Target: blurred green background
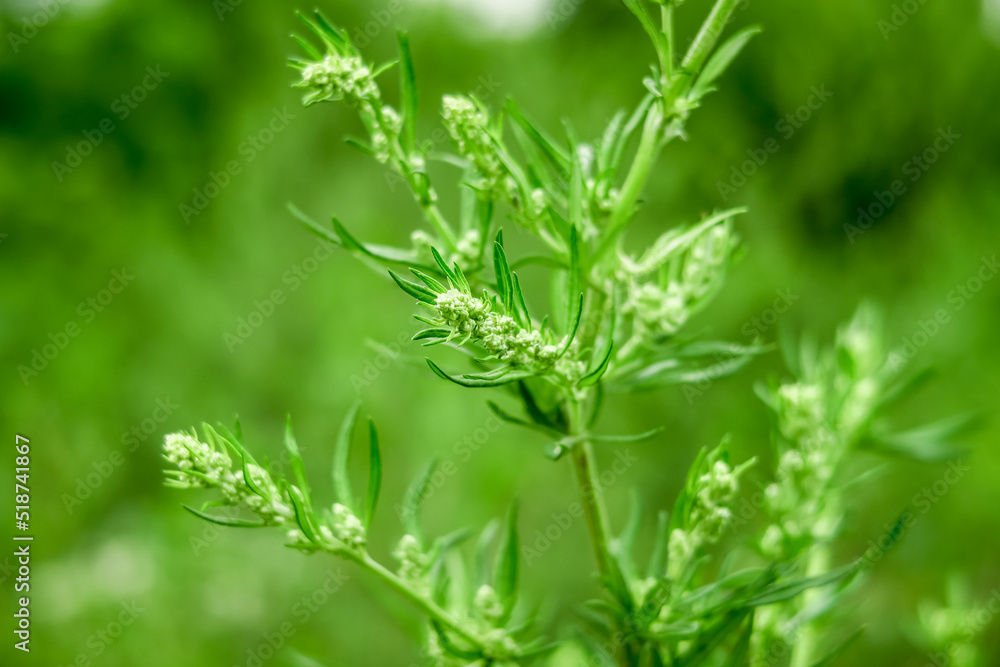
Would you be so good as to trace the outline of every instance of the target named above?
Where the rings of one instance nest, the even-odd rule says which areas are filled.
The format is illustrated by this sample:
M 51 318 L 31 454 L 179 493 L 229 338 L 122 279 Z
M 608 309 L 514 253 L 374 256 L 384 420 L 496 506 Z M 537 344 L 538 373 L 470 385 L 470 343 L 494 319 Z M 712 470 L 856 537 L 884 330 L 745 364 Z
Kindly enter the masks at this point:
M 321 486 L 339 420 L 358 395 L 381 428 L 386 465 L 383 502 L 395 503 L 419 466 L 436 454 L 458 467 L 427 503 L 430 533 L 484 524 L 518 494 L 523 502 L 522 534 L 529 542 L 576 498 L 570 467 L 542 457 L 543 442 L 502 426 L 470 457 L 459 443 L 491 425 L 482 394 L 442 383 L 420 366 L 421 351 L 409 343 L 411 299 L 344 253 L 303 265 L 318 245 L 285 210 L 289 201 L 319 220 L 335 214 L 363 239 L 404 244 L 419 218 L 408 192 L 387 182 L 383 167 L 345 146 L 342 137 L 361 130 L 349 110 L 333 105 L 302 109 L 284 58 L 293 53 L 294 4 L 229 1 L 0 2 L 0 329 L 4 438 L 27 434 L 32 444 L 33 653 L 15 656 L 6 630 L 0 663 L 47 665 L 242 665 L 286 620 L 295 630 L 284 644 L 332 665 L 409 665 L 420 660 L 409 636 L 412 612 L 387 610 L 383 591 L 346 565 L 286 550 L 275 532 L 214 531 L 180 509 L 199 497 L 164 489 L 158 448 L 165 433 L 204 421 L 228 421 L 238 412 L 251 447 L 277 455 L 284 417 L 288 412 Z M 766 31 L 752 42 L 688 125 L 689 140 L 667 149 L 638 223 L 649 235 L 727 204 L 751 207 L 739 224 L 748 252 L 718 300 L 696 323 L 714 337 L 748 342 L 748 323 L 764 315 L 782 290 L 796 299 L 763 336 L 773 341 L 781 325 L 828 337 L 865 296 L 885 305 L 893 345 L 903 346 L 942 308 L 951 319 L 918 347 L 913 364 L 938 368 L 936 381 L 897 414 L 902 425 L 976 408 L 986 413 L 985 426 L 971 437 L 970 471 L 940 497 L 858 591 L 849 630 L 864 622 L 869 629 L 847 661 L 921 667 L 929 657 L 906 633 L 920 599 L 942 597 L 948 572 L 964 572 L 977 601 L 1000 588 L 998 425 L 992 416 L 999 392 L 1000 280 L 986 280 L 960 307 L 952 291 L 968 282 L 1000 248 L 1000 5 L 994 0 L 892 4 L 891 0 L 741 3 L 734 26 L 760 23 Z M 421 95 L 422 137 L 441 127 L 435 102 L 443 93 L 477 91 L 493 109 L 513 95 L 533 118 L 554 131 L 569 116 L 579 137 L 596 137 L 615 110 L 638 102 L 651 53 L 639 26 L 614 0 L 492 2 L 469 0 L 463 10 L 424 1 L 321 4 L 327 15 L 355 35 L 367 28 L 373 61 L 394 58 L 395 28 L 410 30 Z M 694 452 L 732 432 L 734 458 L 763 457 L 756 475 L 764 481 L 771 466 L 767 421 L 751 385 L 784 369 L 775 353 L 699 392 L 674 390 L 612 400 L 604 428 L 633 432 L 665 424 L 665 436 L 634 448 L 641 461 L 608 491 L 614 515 L 621 521 L 631 485 L 659 507 L 671 505 Z M 840 558 L 856 558 L 945 468 L 900 462 L 878 483 L 856 491 Z M 522 573 L 526 584 L 555 606 L 552 622 L 573 619 L 572 605 L 596 593 L 584 526 L 579 522 Z M 276 289 L 284 299 L 239 345 L 226 338 Z M 183 210 L 232 159 L 241 169 L 195 216 Z M 401 530 L 392 513 L 384 511 L 372 535 L 374 553 L 385 557 Z M 348 576 L 335 596 L 305 613 L 301 604 L 331 571 Z M 680 34 L 688 40 L 711 3 L 689 0 L 681 12 Z M 925 171 L 912 163 L 948 128 L 957 136 Z M 983 645 L 1000 665 L 1000 618 L 982 630 Z M 880 216 L 874 206 L 898 178 L 904 189 Z M 8 547 L 0 555 L 5 600 L 14 581 Z M 778 144 L 761 166 L 745 163 L 760 151 Z M 400 342 L 399 355 L 380 356 L 379 346 Z M 12 494 L 12 474 L 3 474 L 4 507 Z M 876 212 L 860 232 L 858 207 Z M 1 457 L 4 471 L 13 468 L 13 447 Z M 115 622 L 136 617 L 119 633 Z

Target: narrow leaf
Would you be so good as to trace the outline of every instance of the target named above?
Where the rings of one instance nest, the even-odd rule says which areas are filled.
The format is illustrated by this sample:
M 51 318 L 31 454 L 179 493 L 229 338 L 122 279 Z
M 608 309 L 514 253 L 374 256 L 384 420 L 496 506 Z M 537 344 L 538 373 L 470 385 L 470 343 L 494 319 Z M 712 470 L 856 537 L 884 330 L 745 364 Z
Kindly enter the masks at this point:
M 365 521 L 365 527 L 370 526 L 374 516 L 380 494 L 382 474 L 382 462 L 377 431 L 373 420 L 369 419 L 369 476 L 366 500 Z
M 401 514 L 401 518 L 408 533 L 416 538 L 423 545 L 422 532 L 419 522 L 419 515 L 430 484 L 430 479 L 437 465 L 437 459 L 433 459 L 424 466 L 410 485 L 404 495 Z
M 530 371 L 511 371 L 500 377 L 495 379 L 488 379 L 469 375 L 457 376 L 450 375 L 444 371 L 428 358 L 426 360 L 429 366 L 434 373 L 442 378 L 465 387 L 474 388 L 483 388 L 500 386 L 518 380 L 534 376 Z
M 218 525 L 230 527 L 248 528 L 265 527 L 265 523 L 236 518 L 231 518 L 223 517 L 206 513 L 189 506 L 183 505 L 184 509 L 202 519 Z
M 494 266 L 496 277 L 498 294 L 505 309 L 508 314 L 514 314 L 513 287 L 511 275 L 502 242 L 502 232 L 498 232 L 497 239 L 494 244 Z
M 579 386 L 584 387 L 590 386 L 598 382 L 606 371 L 610 362 L 613 349 L 613 341 L 609 340 L 606 349 L 599 364 L 579 381 Z
M 416 269 L 411 269 L 411 272 L 425 284 L 430 289 L 438 295 L 447 291 L 447 288 L 434 278 Z
M 750 26 L 739 31 L 720 46 L 707 62 L 693 89 L 693 94 L 698 97 L 706 93 L 712 84 L 726 69 L 753 36 L 761 32 L 761 28 L 757 26 Z
M 400 30 L 397 34 L 399 46 L 400 60 L 401 103 L 402 111 L 403 129 L 401 138 L 404 151 L 408 154 L 415 152 L 416 142 L 417 92 L 414 68 L 410 48 L 408 35 Z
M 433 291 L 428 288 L 406 280 L 401 278 L 390 269 L 388 269 L 389 274 L 399 287 L 408 294 L 419 301 L 430 304 L 435 304 L 437 296 Z
M 290 459 L 290 463 L 294 478 L 302 492 L 307 505 L 310 501 L 310 493 L 306 476 L 304 463 L 292 430 L 291 416 L 289 414 L 286 419 L 286 426 L 284 438 L 284 444 L 289 453 Z
M 354 501 L 348 471 L 348 464 L 350 453 L 351 441 L 361 403 L 357 400 L 350 409 L 341 425 L 336 442 L 333 459 L 332 475 L 335 501 L 353 510 Z
M 501 617 L 501 622 L 505 623 L 510 617 L 517 599 L 517 590 L 520 552 L 517 528 L 518 504 L 516 499 L 510 507 L 507 514 L 504 533 L 498 549 L 494 588 L 503 605 L 504 611 Z
M 831 667 L 864 632 L 866 628 L 862 627 L 853 633 L 833 651 L 828 655 L 814 664 L 810 667 Z

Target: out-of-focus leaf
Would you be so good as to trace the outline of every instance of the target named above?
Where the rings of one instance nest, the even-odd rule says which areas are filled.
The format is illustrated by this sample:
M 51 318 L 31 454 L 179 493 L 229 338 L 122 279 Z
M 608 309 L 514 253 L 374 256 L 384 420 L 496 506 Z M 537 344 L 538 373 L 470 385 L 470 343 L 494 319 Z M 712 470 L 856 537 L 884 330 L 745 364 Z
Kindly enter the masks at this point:
M 202 519 L 218 525 L 229 527 L 250 528 L 265 527 L 266 523 L 248 520 L 232 517 L 223 517 L 203 512 L 187 505 L 183 505 L 184 509 Z
M 503 606 L 503 613 L 499 622 L 505 623 L 510 617 L 517 599 L 520 550 L 517 529 L 518 502 L 514 501 L 510 507 L 506 518 L 502 540 L 498 548 L 494 588 Z
M 716 79 L 721 75 L 753 36 L 761 32 L 761 28 L 757 26 L 751 26 L 741 30 L 731 37 L 719 47 L 706 63 L 692 90 L 692 96 L 697 99 L 707 93 Z
M 332 469 L 332 476 L 334 495 L 337 502 L 349 508 L 353 508 L 354 502 L 348 471 L 348 464 L 351 446 L 351 441 L 360 408 L 360 401 L 356 401 L 349 410 L 342 423 L 335 444 Z
M 397 34 L 400 54 L 400 68 L 402 127 L 401 141 L 404 151 L 408 154 L 415 152 L 416 142 L 417 94 L 416 78 L 410 50 L 408 34 L 400 30 Z
M 811 667 L 831 667 L 850 647 L 864 632 L 866 628 L 862 627 L 853 633 L 827 656 L 811 665 Z
M 400 513 L 400 517 L 407 532 L 423 544 L 422 530 L 419 521 L 419 514 L 430 483 L 431 477 L 437 465 L 437 459 L 432 459 L 419 472 L 405 492 Z
M 377 431 L 374 422 L 369 418 L 369 477 L 366 497 L 365 514 L 365 527 L 369 527 L 374 517 L 380 493 L 382 474 L 382 462 Z

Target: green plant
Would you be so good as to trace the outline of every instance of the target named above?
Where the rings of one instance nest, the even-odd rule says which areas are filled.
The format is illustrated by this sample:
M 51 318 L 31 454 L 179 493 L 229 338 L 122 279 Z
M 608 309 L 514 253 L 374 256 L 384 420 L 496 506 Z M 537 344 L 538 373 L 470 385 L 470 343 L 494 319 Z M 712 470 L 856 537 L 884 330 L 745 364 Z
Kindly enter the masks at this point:
M 441 115 L 458 153 L 445 155 L 418 141 L 415 70 L 405 34 L 399 36 L 400 62 L 377 67 L 368 64 L 346 36 L 319 15 L 303 19 L 321 45 L 296 37 L 308 59 L 294 59 L 306 105 L 339 101 L 355 108 L 369 137 L 349 142 L 392 169 L 407 183 L 427 225 L 403 248 L 362 243 L 335 218 L 330 229 L 293 210 L 312 231 L 389 275 L 417 304 L 422 327 L 413 338 L 452 350 L 451 357 L 426 362 L 436 376 L 468 388 L 501 388 L 516 409 L 491 401 L 489 407 L 500 420 L 544 434 L 552 460 L 569 459 L 576 475 L 604 596 L 584 610 L 594 659 L 620 665 L 822 664 L 843 649 L 819 636 L 817 626 L 867 568 L 864 556 L 834 568 L 830 547 L 843 522 L 845 468 L 858 448 L 881 448 L 922 458 L 939 458 L 964 421 L 950 421 L 908 433 L 893 433 L 877 417 L 907 386 L 893 371 L 872 309 L 863 307 L 826 352 L 807 340 L 788 359 L 798 379 L 760 388 L 774 419 L 778 467 L 762 508 L 768 520 L 762 536 L 710 569 L 713 547 L 732 526 L 739 484 L 755 461 L 732 465 L 723 444 L 697 454 L 672 512 L 661 511 L 648 566 L 640 569 L 634 547 L 642 518 L 637 506 L 621 533 L 613 534 L 592 450 L 601 441 L 631 442 L 655 438 L 659 432 L 611 436 L 595 434 L 606 392 L 633 392 L 716 378 L 738 370 L 769 346 L 700 340 L 685 334 L 685 325 L 721 288 L 738 245 L 734 221 L 743 209 L 722 210 L 690 225 L 669 228 L 640 254 L 627 249 L 626 232 L 639 211 L 644 187 L 666 143 L 683 136 L 684 123 L 757 29 L 748 27 L 717 46 L 738 2 L 718 0 L 683 57 L 676 54 L 672 17 L 680 2 L 659 1 L 657 22 L 638 0 L 623 0 L 651 39 L 657 60 L 644 82 L 647 92 L 632 113 L 619 112 L 595 144 L 579 143 L 569 128 L 559 140 L 534 125 L 511 99 L 498 114 L 472 96 L 445 96 Z M 417 515 L 433 466 L 424 469 L 403 499 L 405 533 L 395 550 L 396 571 L 374 560 L 366 549 L 366 534 L 379 501 L 382 461 L 375 425 L 368 422 L 370 474 L 364 498 L 354 495 L 346 466 L 358 412 L 354 407 L 341 427 L 335 457 L 332 507 L 320 502 L 312 490 L 289 422 L 285 440 L 292 462 L 292 479 L 275 478 L 243 445 L 240 429 L 205 426 L 203 433 L 173 434 L 165 442 L 172 486 L 218 489 L 222 499 L 191 513 L 228 526 L 283 527 L 290 547 L 342 557 L 375 574 L 428 617 L 428 653 L 436 664 L 523 664 L 548 658 L 560 645 L 531 636 L 531 618 L 518 590 L 519 550 L 516 503 L 502 525 L 483 530 L 471 574 L 459 550 L 472 533 L 460 531 L 431 540 L 423 535 Z M 458 168 L 463 206 L 451 220 L 441 209 L 425 163 L 435 158 Z M 534 239 L 541 250 L 519 256 L 505 242 L 500 213 Z M 548 268 L 547 298 L 538 297 L 517 275 L 528 264 Z M 378 78 L 398 64 L 401 92 L 398 110 L 384 101 Z M 256 519 L 225 517 L 205 511 L 214 504 L 245 507 Z M 548 315 L 538 317 L 539 304 L 548 303 Z

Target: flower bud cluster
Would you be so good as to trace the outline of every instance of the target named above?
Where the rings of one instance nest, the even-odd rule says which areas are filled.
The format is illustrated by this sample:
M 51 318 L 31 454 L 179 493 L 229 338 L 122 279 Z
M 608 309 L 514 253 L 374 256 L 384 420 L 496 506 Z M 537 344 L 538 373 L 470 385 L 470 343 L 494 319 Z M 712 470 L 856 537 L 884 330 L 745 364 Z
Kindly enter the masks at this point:
M 776 481 L 765 488 L 765 501 L 774 523 L 766 530 L 761 542 L 761 548 L 766 555 L 781 559 L 814 541 L 825 537 L 833 528 L 828 521 L 822 520 L 828 487 L 843 452 L 842 439 L 830 424 L 828 389 L 824 383 L 788 383 L 779 387 L 774 395 L 779 431 L 787 442 L 787 447 L 780 456 L 776 470 Z
M 694 491 L 694 499 L 686 523 L 686 528 L 678 528 L 672 531 L 668 544 L 669 565 L 667 574 L 672 578 L 678 578 L 690 560 L 701 547 L 716 543 L 734 516 L 731 509 L 739 484 L 739 477 L 749 464 L 745 464 L 734 470 L 724 461 L 713 456 L 709 460 L 707 470 L 697 479 Z
M 366 541 L 366 532 L 362 523 L 349 508 L 336 502 L 332 508 L 331 525 L 333 537 L 343 543 L 351 549 L 358 551 L 364 548 Z
M 636 338 L 643 343 L 674 335 L 703 305 L 721 283 L 732 251 L 736 244 L 736 237 L 731 224 L 721 224 L 710 228 L 692 240 L 683 254 L 665 254 L 662 259 L 669 263 L 653 267 L 634 265 L 635 271 L 629 278 L 628 296 L 623 310 L 633 316 Z M 657 279 L 642 283 L 641 276 L 654 270 L 658 272 Z
M 956 600 L 950 599 L 949 604 L 943 605 L 925 600 L 919 605 L 918 615 L 920 626 L 930 645 L 936 649 L 947 649 L 951 660 L 949 664 L 955 667 L 972 667 L 982 664 L 980 651 L 976 644 L 976 637 L 982 626 L 981 621 L 977 621 L 977 610 L 963 605 L 956 604 Z M 949 591 L 949 598 L 955 598 L 958 591 Z
M 371 148 L 377 161 L 383 164 L 387 163 L 391 156 L 390 144 L 399 136 L 402 128 L 402 121 L 395 109 L 390 106 L 386 105 L 381 108 L 382 123 L 372 123 L 371 136 Z
M 571 363 L 559 363 L 559 347 L 536 330 L 530 331 L 523 329 L 512 317 L 494 312 L 490 301 L 472 296 L 456 289 L 451 289 L 438 295 L 435 304 L 435 308 L 443 325 L 453 330 L 454 336 L 466 340 L 477 340 L 492 355 L 501 360 L 541 370 L 552 369 L 571 380 L 570 375 L 581 370 Z
M 500 199 L 510 195 L 511 189 L 506 170 L 499 158 L 495 147 L 489 135 L 489 118 L 485 110 L 475 102 L 467 97 L 446 95 L 443 99 L 442 113 L 445 125 L 460 154 L 471 162 L 482 179 L 479 188 L 487 193 L 490 199 Z
M 777 392 L 777 410 L 780 430 L 785 437 L 791 441 L 796 442 L 812 433 L 824 420 L 826 416 L 825 411 L 826 405 L 824 392 L 822 387 L 814 384 L 791 383 L 782 385 Z
M 493 587 L 484 584 L 477 589 L 473 603 L 474 610 L 478 616 L 490 625 L 495 625 L 497 621 L 501 616 L 503 612 L 503 606 Z
M 427 558 L 420 546 L 419 542 L 414 536 L 407 534 L 402 537 L 393 553 L 393 557 L 399 562 L 400 566 L 398 571 L 401 578 L 410 582 L 419 582 L 423 580 L 427 562 Z
M 303 100 L 307 106 L 319 102 L 345 100 L 355 105 L 364 101 L 370 102 L 379 98 L 379 91 L 371 71 L 359 55 L 348 55 L 336 53 L 328 53 L 322 60 L 308 64 L 302 70 L 302 80 L 296 85 L 310 90 Z
M 208 437 L 212 444 L 200 441 L 195 434 L 181 432 L 166 435 L 164 443 L 164 457 L 178 469 L 169 471 L 169 485 L 179 488 L 217 488 L 228 505 L 234 506 L 242 504 L 262 518 L 267 525 L 281 525 L 294 517 L 294 513 L 285 494 L 280 490 L 266 470 L 249 462 L 245 473 L 240 470 L 234 471 L 232 461 L 225 451 L 215 446 L 215 437 Z

